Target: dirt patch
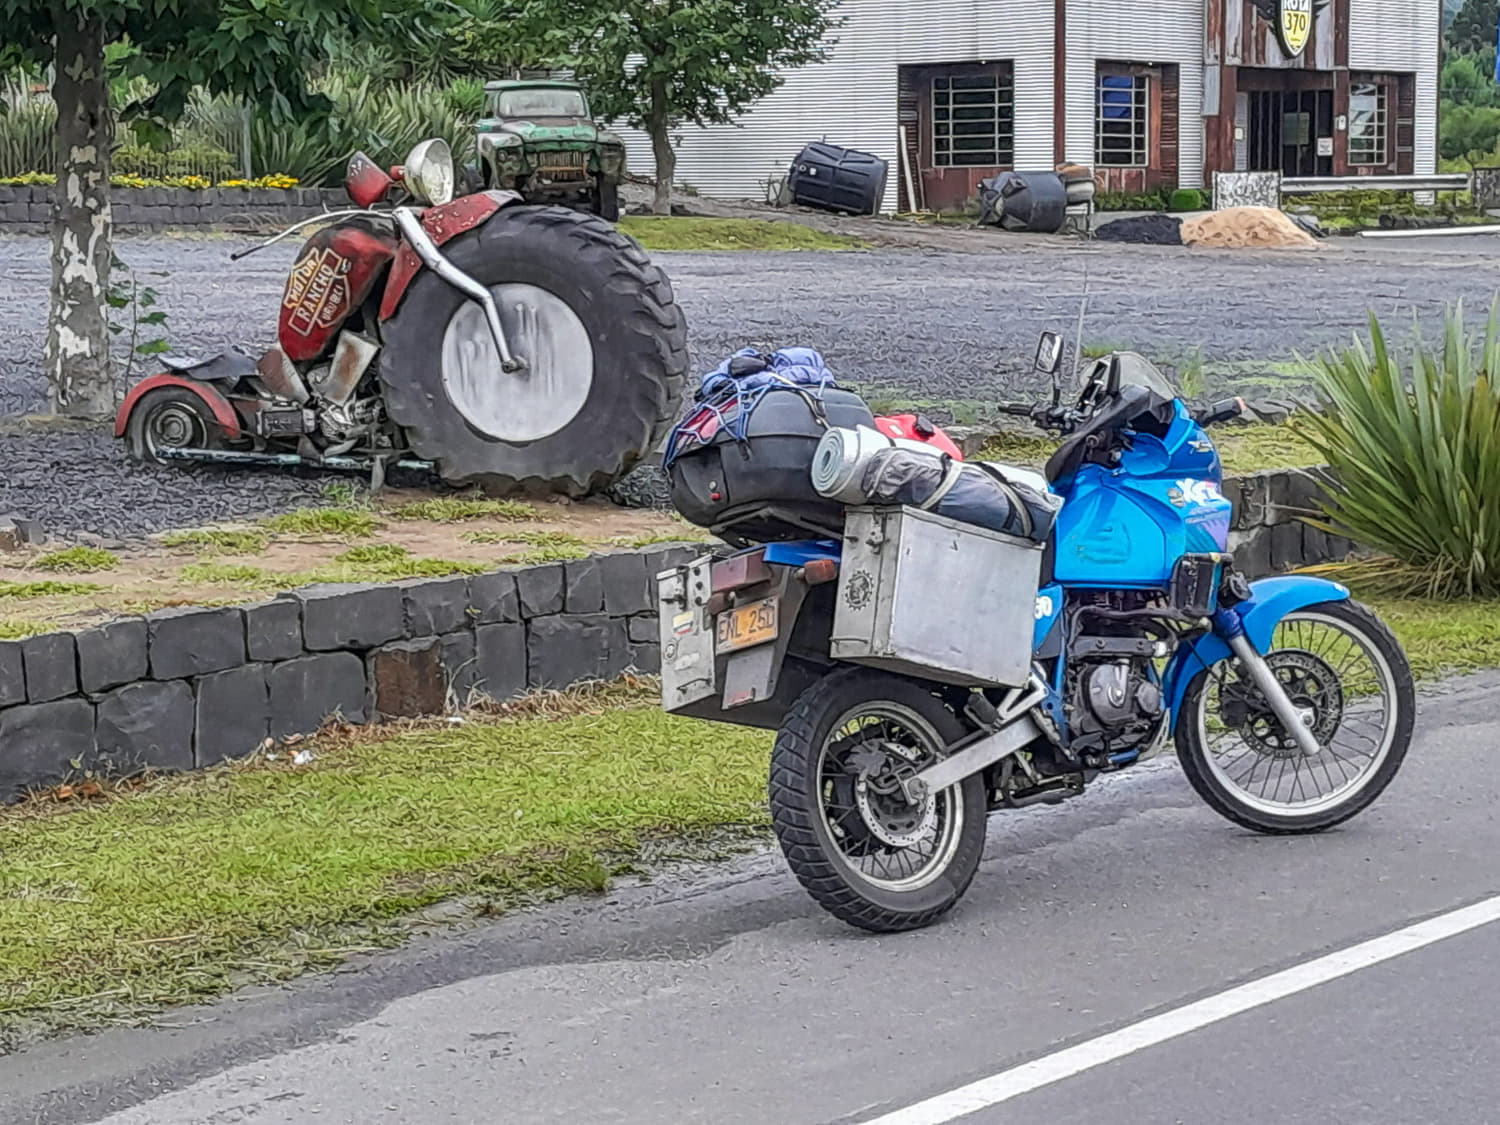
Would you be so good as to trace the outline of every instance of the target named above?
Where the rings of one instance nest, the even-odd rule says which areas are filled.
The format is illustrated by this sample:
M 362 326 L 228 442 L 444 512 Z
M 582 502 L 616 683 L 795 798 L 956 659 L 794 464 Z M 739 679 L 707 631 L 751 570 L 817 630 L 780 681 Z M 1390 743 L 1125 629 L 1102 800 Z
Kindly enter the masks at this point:
M 1181 228 L 1181 239 L 1184 244 L 1197 247 L 1227 249 L 1265 248 L 1272 249 L 1317 249 L 1318 242 L 1281 211 L 1262 207 L 1240 207 L 1214 212 L 1184 221 Z
M 310 507 L 269 519 L 172 532 L 153 537 L 146 545 L 105 552 L 35 548 L 0 556 L 0 636 L 92 625 L 120 615 L 179 605 L 235 604 L 321 581 L 381 581 L 483 572 L 503 566 L 563 561 L 605 551 L 637 548 L 659 543 L 707 539 L 702 533 L 667 513 L 619 508 L 604 501 L 521 504 L 465 496 L 434 499 L 426 493 L 391 491 L 378 505 Z

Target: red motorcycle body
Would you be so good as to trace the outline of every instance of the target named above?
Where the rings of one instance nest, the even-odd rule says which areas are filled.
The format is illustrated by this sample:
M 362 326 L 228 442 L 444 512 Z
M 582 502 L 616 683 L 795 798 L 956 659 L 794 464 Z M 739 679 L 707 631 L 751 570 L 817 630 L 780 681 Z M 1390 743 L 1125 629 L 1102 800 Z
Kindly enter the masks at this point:
M 332 355 L 345 324 L 379 291 L 378 320 L 385 321 L 395 314 L 408 288 L 424 267 L 415 250 L 396 233 L 354 216 L 311 235 L 298 255 L 285 284 L 278 320 L 278 342 L 286 357 L 299 366 L 313 364 Z M 151 376 L 131 389 L 116 414 L 115 435 L 122 438 L 128 430 L 131 413 L 143 396 L 162 387 L 179 387 L 201 399 L 229 440 L 237 440 L 251 425 L 251 402 L 238 409 L 234 400 L 213 384 L 168 371 Z M 513 192 L 485 191 L 424 210 L 419 222 L 438 247 L 484 223 L 504 206 L 522 198 Z M 366 207 L 385 195 L 395 181 L 371 161 L 354 160 L 346 187 L 357 206 Z

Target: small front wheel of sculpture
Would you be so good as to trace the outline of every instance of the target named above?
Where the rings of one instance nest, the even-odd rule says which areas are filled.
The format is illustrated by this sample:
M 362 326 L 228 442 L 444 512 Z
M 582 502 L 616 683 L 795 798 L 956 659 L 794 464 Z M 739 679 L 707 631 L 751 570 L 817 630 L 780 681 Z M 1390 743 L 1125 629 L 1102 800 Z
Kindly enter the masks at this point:
M 162 387 L 146 393 L 131 411 L 127 431 L 128 448 L 132 457 L 139 461 L 161 464 L 172 461 L 165 451 L 187 449 L 218 450 L 224 447 L 223 433 L 210 408 L 195 394 L 179 387 Z

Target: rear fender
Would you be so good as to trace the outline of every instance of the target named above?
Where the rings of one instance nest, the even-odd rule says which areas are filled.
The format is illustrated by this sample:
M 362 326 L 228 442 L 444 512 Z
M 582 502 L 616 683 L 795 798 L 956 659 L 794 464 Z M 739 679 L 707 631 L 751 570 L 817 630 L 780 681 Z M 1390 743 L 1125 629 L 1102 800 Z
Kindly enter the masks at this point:
M 702 685 L 666 705 L 668 710 L 687 716 L 737 725 L 774 729 L 828 661 L 828 634 L 832 625 L 831 600 L 834 582 L 810 583 L 802 567 L 815 559 L 838 559 L 837 544 L 783 543 L 754 548 L 726 560 L 761 555 L 743 569 L 725 568 L 726 579 L 735 583 L 734 594 L 740 605 L 771 597 L 779 598 L 779 630 L 775 641 L 723 655 L 712 655 L 713 681 L 700 677 L 692 681 Z M 684 634 L 698 635 L 698 628 L 713 631 L 713 611 L 723 594 L 717 593 L 705 604 L 701 627 L 693 621 L 693 611 L 680 615 L 682 632 L 675 637 L 663 632 L 664 689 L 668 680 L 698 675 L 691 668 L 678 671 L 666 667 L 677 658 L 677 641 L 682 641 L 684 653 L 713 650 L 710 636 L 695 644 Z M 688 658 L 694 669 L 701 667 L 697 654 Z
M 211 384 L 170 373 L 162 373 L 143 380 L 128 392 L 117 413 L 114 430 L 116 438 L 124 437 L 127 432 L 131 415 L 142 398 L 154 390 L 166 387 L 177 387 L 197 395 L 209 409 L 227 438 L 233 440 L 242 437 L 242 426 L 238 415 L 227 397 Z
M 1304 575 L 1285 575 L 1258 580 L 1250 584 L 1251 598 L 1228 610 L 1223 610 L 1216 616 L 1214 630 L 1174 653 L 1163 675 L 1163 683 L 1174 726 L 1188 685 L 1197 674 L 1232 655 L 1227 639 L 1241 628 L 1257 652 L 1264 654 L 1271 644 L 1276 626 L 1288 614 L 1318 603 L 1348 600 L 1350 591 L 1339 583 Z
M 522 197 L 514 191 L 487 190 L 458 198 L 447 204 L 426 209 L 420 217 L 421 224 L 436 245 L 441 246 L 458 236 L 483 225 L 502 209 L 522 202 Z M 383 322 L 395 315 L 410 284 L 423 267 L 421 260 L 409 243 L 403 241 L 397 252 L 387 280 L 379 311 L 379 318 Z

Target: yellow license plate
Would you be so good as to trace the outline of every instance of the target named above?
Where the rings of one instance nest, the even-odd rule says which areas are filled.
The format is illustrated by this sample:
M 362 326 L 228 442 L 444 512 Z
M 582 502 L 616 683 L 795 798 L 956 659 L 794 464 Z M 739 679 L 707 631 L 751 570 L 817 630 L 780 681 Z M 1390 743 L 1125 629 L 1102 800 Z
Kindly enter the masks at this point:
M 717 617 L 716 651 L 721 654 L 735 651 L 775 640 L 779 634 L 778 598 L 769 598 L 724 612 Z

